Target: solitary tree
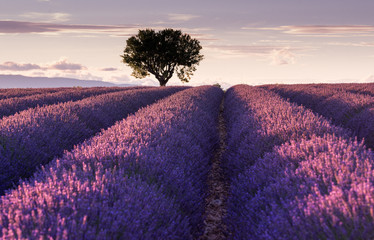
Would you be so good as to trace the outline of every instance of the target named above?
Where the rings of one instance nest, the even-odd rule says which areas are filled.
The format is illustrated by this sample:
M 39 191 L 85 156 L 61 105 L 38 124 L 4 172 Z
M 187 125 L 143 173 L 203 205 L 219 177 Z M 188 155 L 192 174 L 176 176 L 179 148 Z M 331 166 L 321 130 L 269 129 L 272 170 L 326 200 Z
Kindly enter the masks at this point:
M 191 38 L 189 34 L 182 34 L 181 30 L 166 29 L 156 32 L 151 29 L 139 30 L 138 34 L 129 38 L 123 55 L 121 55 L 124 63 L 132 67 L 133 71 L 132 75 L 137 78 L 143 78 L 149 75 L 149 73 L 153 74 L 160 83 L 160 86 L 165 86 L 168 81 L 173 75 L 174 71 L 182 82 L 188 82 L 196 69 L 196 67 L 203 58 L 203 56 L 199 53 L 202 48 L 199 41 Z

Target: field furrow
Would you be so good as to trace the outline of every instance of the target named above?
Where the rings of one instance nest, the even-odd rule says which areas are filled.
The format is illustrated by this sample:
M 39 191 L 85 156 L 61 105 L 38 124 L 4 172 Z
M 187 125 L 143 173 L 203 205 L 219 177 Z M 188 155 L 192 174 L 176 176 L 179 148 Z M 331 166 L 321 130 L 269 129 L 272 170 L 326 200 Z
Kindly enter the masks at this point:
M 216 148 L 211 161 L 212 165 L 208 174 L 207 185 L 208 183 L 208 193 L 205 200 L 204 223 L 204 228 L 203 235 L 198 238 L 201 240 L 205 240 L 216 239 L 214 240 L 226 239 L 227 229 L 226 225 L 224 221 L 227 213 L 226 204 L 229 186 L 222 167 L 223 156 L 226 149 L 226 124 L 223 116 L 224 108 L 224 99 L 221 100 L 220 111 L 218 123 L 219 143 Z

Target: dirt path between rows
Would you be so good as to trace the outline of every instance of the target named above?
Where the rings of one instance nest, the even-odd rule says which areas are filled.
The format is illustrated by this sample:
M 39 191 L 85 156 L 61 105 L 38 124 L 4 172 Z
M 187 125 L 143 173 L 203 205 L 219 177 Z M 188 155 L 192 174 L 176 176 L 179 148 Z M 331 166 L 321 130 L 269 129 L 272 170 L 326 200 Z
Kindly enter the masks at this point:
M 223 99 L 220 106 L 219 120 L 219 124 L 218 126 L 220 142 L 212 159 L 212 167 L 208 177 L 208 195 L 205 200 L 206 204 L 204 225 L 204 234 L 197 239 L 204 240 L 217 240 L 226 239 L 226 226 L 223 220 L 226 215 L 227 210 L 226 207 L 226 201 L 228 193 L 228 184 L 221 166 L 222 159 L 226 146 L 226 129 L 223 114 L 224 103 L 224 99 Z

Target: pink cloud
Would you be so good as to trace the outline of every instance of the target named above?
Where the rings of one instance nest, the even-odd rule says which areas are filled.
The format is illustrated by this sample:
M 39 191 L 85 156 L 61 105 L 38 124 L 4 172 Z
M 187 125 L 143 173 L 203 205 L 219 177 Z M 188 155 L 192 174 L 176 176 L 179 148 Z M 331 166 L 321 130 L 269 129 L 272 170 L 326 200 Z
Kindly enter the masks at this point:
M 295 52 L 309 51 L 313 49 L 306 47 L 293 47 L 277 45 L 211 45 L 206 48 L 211 50 L 219 52 L 223 57 L 227 56 L 228 57 L 232 56 L 236 57 L 251 56 L 255 56 L 269 60 L 271 65 L 285 65 L 292 64 L 296 62 L 296 56 Z
M 374 47 L 374 42 L 332 42 L 327 44 L 330 44 L 328 45 L 342 46 L 346 46 L 363 47 Z
M 221 39 L 217 38 L 210 34 L 194 33 L 189 35 L 191 35 L 191 37 L 198 39 L 200 41 L 216 41 Z
M 117 71 L 118 69 L 119 68 L 114 68 L 108 67 L 110 68 L 103 68 L 99 70 L 101 71 Z
M 18 63 L 7 61 L 9 62 L 5 62 L 1 64 L 0 65 L 0 70 L 21 71 L 27 71 L 31 70 L 42 69 L 42 67 L 36 64 L 25 63 Z
M 0 71 L 22 71 L 41 70 L 45 70 L 43 71 L 49 70 L 70 71 L 86 70 L 88 68 L 83 65 L 78 63 L 74 63 L 68 62 L 68 60 L 64 58 L 62 58 L 62 59 L 58 61 L 51 64 L 46 64 L 42 65 L 30 63 L 22 63 L 10 62 L 10 61 L 0 64 Z
M 258 46 L 252 45 L 212 45 L 205 47 L 208 49 L 217 50 L 231 54 L 267 54 L 271 52 L 274 48 L 278 48 L 279 47 L 262 45 L 263 46 L 257 45 Z
M 273 49 L 270 56 L 272 61 L 272 65 L 284 65 L 291 64 L 295 63 L 296 57 L 294 53 L 288 48 L 284 48 L 280 49 Z
M 285 25 L 287 26 L 271 27 L 260 28 L 254 27 L 244 27 L 243 29 L 273 30 L 280 31 L 288 34 L 303 35 L 319 35 L 324 36 L 322 35 L 343 34 L 355 34 L 374 33 L 374 25 Z
M 274 50 L 281 50 L 286 48 L 293 51 L 298 51 L 311 50 L 307 48 L 293 47 L 294 48 L 278 45 L 212 45 L 204 47 L 208 49 L 221 51 L 221 52 L 230 54 L 249 55 L 267 55 L 271 54 Z
M 200 17 L 196 15 L 186 14 L 168 14 L 168 17 L 170 21 L 180 21 L 184 22 L 185 21 L 189 21 L 196 18 L 198 18 Z
M 124 30 L 137 30 L 139 26 L 133 25 L 93 25 L 71 24 L 67 24 L 45 23 L 29 22 L 17 21 L 0 21 L 0 33 L 34 33 L 57 32 L 70 32 L 75 31 L 88 32 L 103 33 L 101 32 L 115 33 L 113 32 L 123 33 Z
M 57 70 L 67 70 L 72 71 L 81 70 L 85 70 L 88 69 L 84 66 L 80 64 L 75 63 L 71 63 L 66 60 L 68 59 L 62 59 L 57 62 L 49 66 L 48 65 L 48 69 Z
M 361 33 L 365 33 L 374 32 L 374 26 L 366 25 L 307 25 L 305 26 L 285 26 L 279 27 L 285 32 L 291 34 L 340 34 Z
M 364 83 L 373 83 L 374 81 L 374 75 L 371 75 L 367 76 L 359 80 L 359 82 Z

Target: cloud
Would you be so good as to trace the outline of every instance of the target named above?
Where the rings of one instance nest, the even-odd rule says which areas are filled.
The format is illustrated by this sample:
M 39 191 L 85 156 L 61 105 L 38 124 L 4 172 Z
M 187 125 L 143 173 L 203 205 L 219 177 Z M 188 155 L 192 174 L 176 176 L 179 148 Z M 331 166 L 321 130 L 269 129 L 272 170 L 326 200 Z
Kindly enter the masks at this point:
M 88 72 L 49 72 L 45 75 L 48 77 L 51 77 L 56 78 L 54 77 L 69 78 L 80 79 L 85 80 L 89 80 L 102 81 L 104 80 L 102 77 L 94 75 Z
M 369 75 L 365 77 L 360 79 L 359 82 L 362 83 L 374 83 L 374 75 Z
M 171 21 L 184 21 L 182 22 L 187 21 L 189 21 L 193 19 L 200 17 L 196 15 L 186 14 L 168 14 L 168 19 Z
M 328 43 L 328 45 L 341 46 L 347 46 L 364 47 L 374 47 L 374 42 L 332 42 Z
M 101 33 L 122 34 L 130 32 L 137 32 L 139 26 L 133 25 L 93 25 L 71 24 L 45 23 L 37 22 L 15 21 L 0 21 L 0 33 L 43 33 L 54 32 L 52 33 L 61 32 L 65 32 L 69 33 L 73 32 L 78 33 Z
M 66 58 L 61 58 L 60 60 L 53 64 L 48 66 L 47 68 L 52 70 L 73 71 L 81 70 L 85 70 L 88 69 L 84 66 L 80 64 L 74 63 L 69 63 Z
M 159 82 L 157 80 L 150 78 L 139 79 L 132 77 L 131 77 L 128 75 L 122 75 L 118 76 L 113 76 L 106 80 L 109 82 L 111 82 L 117 84 L 128 84 L 132 85 L 149 86 L 159 86 Z
M 298 51 L 307 50 L 307 48 L 291 47 L 280 46 L 270 45 L 209 45 L 211 46 L 207 46 L 204 48 L 211 50 L 219 51 L 223 53 L 235 55 L 267 55 L 271 54 L 274 50 L 280 50 L 286 48 L 293 51 Z
M 200 41 L 215 41 L 220 40 L 220 39 L 211 34 L 194 33 L 193 33 L 191 34 L 190 35 L 190 36 L 199 40 Z
M 27 13 L 21 14 L 20 17 L 31 20 L 33 20 L 45 22 L 65 22 L 70 20 L 71 15 L 67 13 L 63 13 L 59 12 L 55 13 L 47 13 L 33 12 L 29 12 Z
M 271 27 L 264 28 L 250 27 L 245 27 L 241 29 L 247 29 L 251 30 L 255 29 L 260 30 L 272 30 L 281 31 L 288 34 L 299 35 L 313 35 L 324 36 L 348 34 L 361 34 L 374 33 L 374 25 L 285 25 L 287 26 Z
M 271 51 L 270 56 L 272 62 L 270 63 L 273 65 L 284 65 L 291 64 L 295 63 L 295 58 L 296 60 L 295 54 L 291 52 L 290 48 L 286 48 L 288 47 L 281 49 L 275 49 Z
M 101 71 L 116 71 L 120 69 L 116 68 L 108 67 L 109 68 L 103 68 L 99 70 Z
M 374 26 L 366 25 L 309 25 L 305 26 L 285 26 L 281 27 L 282 30 L 287 33 L 292 34 L 342 34 L 363 33 L 367 33 L 374 32 Z
M 77 63 L 70 63 L 66 58 L 62 58 L 58 61 L 54 62 L 50 64 L 44 64 L 42 65 L 30 63 L 18 63 L 9 61 L 4 63 L 0 64 L 0 71 L 22 71 L 41 70 L 45 71 L 50 70 L 65 71 L 74 72 L 80 70 L 87 70 L 87 67 Z
M 234 55 L 244 55 L 263 54 L 267 54 L 273 50 L 275 46 L 259 46 L 251 45 L 253 46 L 245 45 L 212 45 L 204 47 L 206 48 L 206 49 L 218 51 L 225 54 Z
M 213 51 L 218 52 L 222 58 L 233 57 L 241 57 L 256 56 L 263 59 L 270 60 L 270 65 L 283 65 L 292 64 L 296 62 L 296 56 L 295 52 L 309 51 L 312 48 L 303 47 L 305 48 L 299 47 L 293 47 L 277 45 L 211 45 L 204 48 Z
M 5 62 L 1 64 L 0 65 L 0 70 L 3 71 L 27 71 L 31 70 L 42 69 L 42 67 L 36 64 L 24 63 L 18 63 L 7 61 L 9 62 Z

